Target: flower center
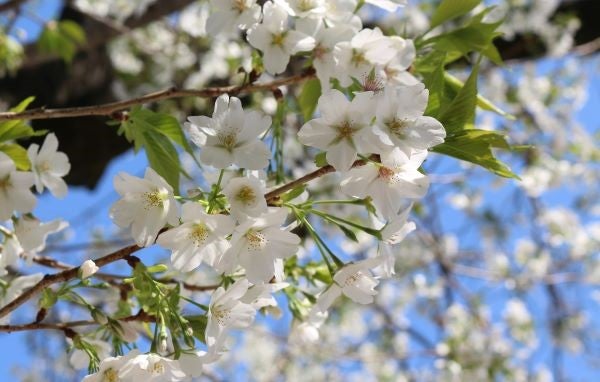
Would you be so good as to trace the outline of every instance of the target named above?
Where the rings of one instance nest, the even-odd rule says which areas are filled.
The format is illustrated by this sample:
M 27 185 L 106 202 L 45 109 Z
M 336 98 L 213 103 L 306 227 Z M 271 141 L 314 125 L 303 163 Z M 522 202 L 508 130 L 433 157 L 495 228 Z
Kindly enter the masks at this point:
M 196 247 L 202 246 L 205 242 L 207 238 L 210 231 L 209 230 L 206 225 L 202 223 L 198 223 L 193 226 L 192 230 L 188 236 L 188 238 L 193 242 Z
M 298 4 L 298 9 L 303 12 L 305 12 L 314 9 L 316 6 L 314 0 L 300 0 Z
M 404 136 L 404 131 L 408 126 L 408 121 L 404 119 L 399 119 L 395 118 L 391 120 L 386 122 L 386 125 L 391 132 L 395 135 L 401 138 Z
M 390 168 L 382 166 L 380 166 L 378 171 L 379 177 L 383 179 L 388 182 L 390 182 L 395 174 L 394 170 Z
M 108 368 L 110 369 L 105 370 L 103 374 L 103 377 L 102 382 L 118 382 L 119 380 L 118 373 L 112 368 Z
M 372 91 L 376 93 L 383 91 L 385 85 L 383 80 L 373 72 L 372 72 L 365 76 L 364 76 L 363 80 L 361 84 L 364 91 Z
M 255 203 L 256 199 L 256 195 L 253 189 L 249 186 L 245 185 L 246 186 L 241 187 L 236 195 L 235 199 L 240 202 L 247 206 L 249 206 Z
M 246 4 L 246 0 L 234 0 L 232 4 L 231 9 L 238 12 L 238 13 L 242 13 L 249 8 L 248 7 Z
M 249 230 L 245 236 L 247 240 L 247 248 L 249 251 L 256 252 L 260 251 L 265 248 L 268 241 L 264 235 L 260 232 Z
M 341 140 L 342 139 L 351 139 L 355 131 L 355 130 L 352 126 L 351 122 L 346 120 L 341 124 L 337 126 L 338 134 L 337 139 Z
M 276 46 L 283 47 L 284 42 L 285 40 L 286 34 L 284 31 L 283 33 L 273 34 L 272 36 L 272 40 L 271 44 Z
M 38 172 L 46 172 L 50 170 L 50 164 L 47 162 L 49 161 L 43 161 L 43 162 L 37 165 Z
M 237 142 L 237 137 L 235 133 L 231 133 L 227 134 L 217 135 L 220 142 L 226 149 L 230 150 L 234 148 Z
M 354 274 L 346 278 L 344 282 L 344 287 L 350 286 L 352 285 L 359 280 L 362 276 L 362 272 L 360 271 L 359 271 Z
M 143 193 L 145 208 L 147 210 L 151 208 L 158 207 L 162 208 L 163 207 L 163 203 L 166 198 L 166 195 L 158 190 L 155 190 L 148 192 Z
M 360 65 L 367 63 L 367 61 L 364 55 L 364 52 L 361 51 L 356 49 L 352 49 L 351 63 L 355 66 L 357 67 Z
M 227 326 L 231 316 L 231 311 L 227 309 L 220 309 L 217 307 L 213 307 L 212 312 L 212 317 L 216 320 L 219 325 L 223 327 Z
M 165 372 L 165 368 L 163 364 L 161 362 L 157 362 L 152 366 L 151 371 L 151 373 L 154 374 L 162 374 Z
M 318 44 L 313 50 L 313 55 L 315 59 L 322 59 L 324 56 L 326 54 L 331 50 L 329 49 L 324 46 L 320 44 Z

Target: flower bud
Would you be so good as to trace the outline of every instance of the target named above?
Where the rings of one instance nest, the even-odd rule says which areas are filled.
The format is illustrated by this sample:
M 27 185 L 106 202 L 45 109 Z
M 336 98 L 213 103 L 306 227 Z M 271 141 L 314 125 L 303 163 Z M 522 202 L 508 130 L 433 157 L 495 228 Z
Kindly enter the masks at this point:
M 86 260 L 80 267 L 80 277 L 81 279 L 85 279 L 96 273 L 99 269 L 94 262 L 94 261 L 90 260 Z

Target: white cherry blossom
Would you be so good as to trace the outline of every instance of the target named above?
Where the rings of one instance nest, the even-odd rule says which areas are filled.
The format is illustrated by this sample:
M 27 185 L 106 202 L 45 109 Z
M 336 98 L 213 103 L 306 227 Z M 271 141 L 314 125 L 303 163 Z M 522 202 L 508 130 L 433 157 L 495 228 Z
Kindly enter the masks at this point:
M 428 178 L 417 170 L 427 155 L 427 151 L 416 151 L 409 157 L 397 147 L 390 152 L 381 156 L 381 164 L 368 163 L 364 166 L 352 169 L 341 182 L 342 191 L 348 195 L 359 198 L 371 197 L 378 213 L 386 219 L 393 219 L 397 214 L 407 198 L 415 199 L 423 197 L 427 191 L 429 184 Z
M 325 20 L 328 26 L 346 25 L 350 25 L 358 30 L 362 28 L 362 20 L 354 13 L 358 4 L 358 0 L 325 0 L 326 13 L 325 14 Z
M 175 382 L 185 380 L 186 376 L 179 365 L 179 361 L 166 358 L 154 353 L 148 354 L 140 354 L 128 360 L 120 369 L 117 380 L 131 381 L 166 382 Z
M 234 164 L 241 168 L 256 170 L 262 169 L 268 165 L 271 154 L 265 143 L 260 140 L 259 136 L 265 132 L 271 124 L 271 118 L 254 111 L 244 111 L 238 98 L 223 94 L 216 100 L 212 118 L 204 116 L 192 116 L 188 117 L 189 122 L 185 126 L 190 135 L 192 141 L 201 148 L 200 159 L 203 163 L 222 169 L 226 168 Z
M 46 223 L 41 222 L 40 220 L 32 217 L 23 216 L 15 222 L 15 232 L 24 251 L 34 253 L 42 252 L 45 248 L 45 243 L 48 235 L 59 232 L 67 228 L 69 224 L 61 219 L 57 219 Z
M 330 78 L 335 77 L 336 68 L 336 64 L 333 53 L 335 45 L 342 41 L 349 41 L 357 31 L 351 25 L 343 24 L 327 27 L 322 19 L 300 19 L 296 21 L 296 28 L 302 32 L 313 37 L 316 40 L 315 47 L 312 51 L 313 61 L 313 66 L 320 81 L 322 90 L 325 91 L 330 89 Z
M 309 51 L 313 49 L 315 45 L 315 40 L 311 37 L 305 34 L 295 30 L 289 30 L 288 21 L 288 13 L 285 8 L 268 0 L 263 6 L 263 11 L 264 15 L 261 23 L 256 25 L 248 31 L 248 40 L 251 45 L 263 52 L 263 61 L 266 71 L 272 74 L 278 74 L 284 72 L 292 55 L 302 51 Z
M 4 272 L 5 267 L 16 264 L 18 258 L 21 256 L 30 262 L 34 255 L 44 250 L 48 235 L 59 232 L 68 227 L 68 223 L 59 219 L 44 223 L 33 217 L 23 216 L 14 222 L 14 232 L 7 231 L 6 239 L 1 252 L 0 250 L 0 275 Z
M 238 265 L 245 269 L 248 280 L 254 284 L 267 282 L 276 274 L 276 259 L 284 259 L 294 255 L 297 251 L 300 240 L 298 236 L 287 231 L 282 228 L 287 216 L 287 210 L 280 208 L 272 208 L 266 213 L 256 218 L 250 218 L 236 227 L 231 239 L 231 248 L 226 251 L 217 267 L 220 272 L 232 273 Z
M 31 168 L 35 178 L 35 183 L 36 191 L 41 194 L 46 186 L 54 196 L 60 198 L 66 196 L 67 192 L 67 186 L 62 178 L 70 171 L 70 164 L 68 158 L 65 153 L 57 151 L 58 145 L 58 141 L 54 133 L 50 133 L 46 137 L 41 147 L 36 144 L 31 144 L 27 151 L 28 157 L 31 163 Z
M 369 304 L 373 302 L 374 297 L 377 293 L 374 288 L 378 285 L 379 281 L 372 276 L 370 269 L 375 268 L 381 265 L 385 259 L 381 257 L 378 257 L 364 260 L 346 265 L 336 272 L 333 278 L 336 285 L 340 288 L 343 294 L 355 302 L 362 304 Z
M 159 175 L 151 168 L 147 168 L 143 179 L 121 172 L 114 178 L 114 187 L 122 198 L 114 203 L 110 210 L 110 218 L 121 228 L 131 227 L 131 235 L 139 246 L 149 246 L 153 244 L 159 232 L 166 224 L 177 225 L 179 221 L 177 203 L 174 197 L 172 187 Z
M 399 36 L 390 36 L 387 37 L 392 49 L 396 52 L 388 62 L 384 63 L 380 71 L 383 72 L 383 76 L 387 79 L 387 83 L 393 85 L 404 85 L 411 86 L 419 84 L 419 80 L 412 75 L 408 70 L 415 59 L 416 55 L 416 49 L 412 40 L 403 38 Z
M 248 216 L 253 217 L 257 217 L 266 212 L 267 212 L 267 203 L 264 195 L 266 191 L 262 181 L 255 177 L 250 176 L 248 177 L 240 177 L 231 179 L 223 189 L 223 194 L 226 195 L 231 207 L 231 215 L 240 221 Z
M 0 221 L 8 220 L 12 215 L 14 211 L 25 213 L 31 212 L 34 208 L 37 201 L 30 189 L 34 182 L 34 174 L 27 172 L 17 171 L 14 163 L 11 158 L 4 153 L 0 151 Z
M 45 276 L 41 273 L 37 273 L 32 275 L 22 276 L 18 277 L 9 282 L 7 288 L 0 288 L 0 307 L 2 307 L 9 303 L 19 296 L 22 292 L 36 284 Z M 10 314 L 9 314 L 0 318 L 0 325 L 4 325 L 9 323 L 10 318 Z
M 394 12 L 401 7 L 405 6 L 407 4 L 407 0 L 365 0 L 365 2 L 372 5 L 383 9 L 389 12 Z
M 290 16 L 297 17 L 301 19 L 306 18 L 322 18 L 325 14 L 326 8 L 325 4 L 326 0 L 274 0 L 274 3 L 283 7 L 287 11 Z
M 257 4 L 256 0 L 211 0 L 211 6 L 216 10 L 210 14 L 206 22 L 206 30 L 210 36 L 215 36 L 222 32 L 228 34 L 234 33 L 237 28 L 244 30 L 250 27 L 254 24 L 259 21 L 261 13 L 261 7 Z
M 193 202 L 187 202 L 182 207 L 181 225 L 170 229 L 158 236 L 157 243 L 163 247 L 171 250 L 171 261 L 174 268 L 182 272 L 188 272 L 194 270 L 203 262 L 213 267 L 217 260 L 229 246 L 225 237 L 233 231 L 235 222 L 227 215 L 210 215 L 204 212 L 204 208 L 201 204 Z
M 256 309 L 250 304 L 240 301 L 244 295 L 248 292 L 250 285 L 247 279 L 240 279 L 227 289 L 220 287 L 213 293 L 209 307 L 207 326 L 205 334 L 206 338 L 206 342 L 210 352 L 211 347 L 219 347 L 222 342 L 222 336 L 224 332 L 231 328 L 244 328 L 249 326 L 254 320 Z
M 446 133 L 441 123 L 434 118 L 427 116 L 423 116 L 428 100 L 428 90 L 420 83 L 414 86 L 386 87 L 383 95 L 377 104 L 376 123 L 384 134 L 380 138 L 391 147 L 399 147 L 406 155 L 410 155 L 412 150 L 426 150 L 439 144 L 443 143 Z
M 416 229 L 416 223 L 407 221 L 410 212 L 412 208 L 412 203 L 405 208 L 398 215 L 394 216 L 384 225 L 380 222 L 376 222 L 376 228 L 381 229 L 382 240 L 378 243 L 379 255 L 380 256 L 387 260 L 381 264 L 382 276 L 386 277 L 390 277 L 395 274 L 395 258 L 394 251 L 397 249 L 397 245 L 410 233 Z
M 334 51 L 334 56 L 337 63 L 336 76 L 339 80 L 341 85 L 346 87 L 352 84 L 352 78 L 360 80 L 366 77 L 378 65 L 384 65 L 393 59 L 397 52 L 394 48 L 393 43 L 388 37 L 384 36 L 379 28 L 372 29 L 363 29 L 353 37 L 351 41 L 344 41 L 336 44 Z
M 368 304 L 372 303 L 377 292 L 373 289 L 378 285 L 379 281 L 374 277 L 370 269 L 376 268 L 382 265 L 386 259 L 380 256 L 378 257 L 366 259 L 355 263 L 351 263 L 344 266 L 335 273 L 333 277 L 334 283 L 329 286 L 324 292 L 320 294 L 315 305 L 311 311 L 311 316 L 314 317 L 325 314 L 334 302 L 338 298 L 343 294 L 355 302 L 362 304 Z
M 326 151 L 327 161 L 338 171 L 348 171 L 357 158 L 359 153 L 364 154 L 380 152 L 383 146 L 381 139 L 375 133 L 371 124 L 374 114 L 374 106 L 372 98 L 372 92 L 357 93 L 352 101 L 348 100 L 344 94 L 334 89 L 324 94 L 319 98 L 317 108 L 320 113 L 321 117 L 310 121 L 303 125 L 298 134 L 300 142 Z
M 82 380 L 82 382 L 105 382 L 120 381 L 124 380 L 119 377 L 120 371 L 127 362 L 140 354 L 139 350 L 134 349 L 127 354 L 128 355 L 113 357 L 108 357 L 103 359 L 100 364 L 97 372 L 86 376 Z

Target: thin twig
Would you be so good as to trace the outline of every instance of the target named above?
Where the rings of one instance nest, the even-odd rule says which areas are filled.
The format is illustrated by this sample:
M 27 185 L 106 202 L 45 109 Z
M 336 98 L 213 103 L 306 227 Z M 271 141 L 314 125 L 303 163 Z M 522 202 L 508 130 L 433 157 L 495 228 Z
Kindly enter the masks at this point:
M 237 86 L 211 87 L 200 89 L 179 89 L 174 87 L 135 98 L 98 105 L 51 109 L 41 108 L 28 110 L 21 112 L 4 112 L 0 113 L 0 121 L 15 120 L 27 120 L 61 118 L 68 118 L 86 116 L 110 116 L 134 106 L 173 98 L 192 97 L 201 97 L 205 98 L 214 97 L 224 94 L 237 95 L 249 93 L 261 90 L 273 90 L 281 86 L 295 84 L 314 77 L 315 73 L 314 69 L 310 68 L 299 74 L 265 83 L 256 83 Z
M 51 285 L 62 282 L 65 282 L 78 277 L 80 267 L 77 266 L 52 275 L 46 274 L 43 279 L 9 303 L 0 309 L 0 318 L 5 316 L 10 313 L 23 304 L 35 295 Z M 101 267 L 111 263 L 125 258 L 143 248 L 136 245 L 132 245 L 123 248 L 110 254 L 93 261 L 97 266 Z
M 315 179 L 323 176 L 330 173 L 335 172 L 335 168 L 330 165 L 326 165 L 293 181 L 285 184 L 269 192 L 264 195 L 268 203 L 273 203 L 278 197 L 286 192 L 311 181 Z M 363 166 L 368 162 L 362 159 L 356 161 L 352 164 L 352 168 Z M 378 161 L 380 156 L 374 155 L 369 158 L 374 161 Z
M 68 328 L 83 326 L 97 325 L 97 321 L 82 320 L 75 321 L 60 323 L 47 323 L 33 322 L 28 324 L 14 325 L 0 325 L 0 332 L 6 332 L 8 333 L 21 331 L 42 330 L 56 330 L 63 331 Z M 140 310 L 137 314 L 118 319 L 120 321 L 130 322 L 134 321 L 143 322 L 154 322 L 156 318 L 154 316 L 150 315 L 142 310 Z

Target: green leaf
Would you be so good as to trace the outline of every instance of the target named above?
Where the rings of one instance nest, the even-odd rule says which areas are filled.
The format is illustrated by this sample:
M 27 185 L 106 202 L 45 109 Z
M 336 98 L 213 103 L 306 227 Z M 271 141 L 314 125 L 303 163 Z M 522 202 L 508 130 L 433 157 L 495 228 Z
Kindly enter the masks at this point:
M 14 162 L 18 170 L 27 171 L 31 168 L 31 165 L 28 157 L 27 152 L 23 147 L 17 144 L 4 144 L 0 146 L 0 150 L 10 157 Z
M 141 122 L 151 125 L 146 128 L 155 129 L 188 152 L 192 154 L 192 149 L 177 119 L 173 116 L 162 113 L 157 113 L 147 109 L 138 108 L 133 110 L 129 115 L 129 118 L 134 118 Z
M 137 107 L 130 112 L 127 119 L 121 123 L 119 130 L 119 134 L 124 134 L 127 139 L 134 144 L 134 149 L 136 152 L 144 148 L 151 166 L 160 175 L 178 192 L 180 172 L 189 177 L 181 166 L 175 144 L 180 146 L 191 154 L 192 149 L 186 139 L 177 119 L 167 114 L 154 112 L 150 110 Z
M 444 143 L 433 148 L 433 151 L 447 155 L 479 165 L 496 174 L 503 177 L 520 179 L 519 177 L 511 171 L 509 167 L 496 158 L 492 152 L 492 148 L 498 148 L 510 150 L 511 148 L 502 134 L 494 131 L 471 129 L 461 131 L 447 137 Z
M 444 93 L 445 89 L 444 75 L 445 71 L 444 67 L 445 65 L 446 54 L 442 52 L 434 52 L 426 56 L 427 62 L 420 62 L 417 70 L 421 72 L 427 89 L 428 89 L 429 93 L 428 105 L 424 114 L 428 116 L 437 117 L 442 105 L 445 101 L 445 97 Z
M 183 317 L 188 320 L 192 328 L 194 337 L 203 343 L 206 343 L 205 337 L 205 333 L 207 325 L 207 315 L 191 315 Z
M 143 133 L 144 147 L 151 167 L 169 183 L 174 189 L 177 194 L 179 193 L 179 182 L 181 167 L 178 154 L 174 145 L 164 136 L 151 131 Z
M 424 44 L 434 43 L 436 50 L 448 52 L 449 56 L 448 62 L 455 60 L 471 52 L 478 52 L 489 58 L 498 65 L 502 65 L 502 60 L 492 41 L 501 34 L 497 30 L 504 20 L 490 23 L 484 23 L 483 19 L 487 13 L 493 9 L 493 7 L 489 7 L 475 16 L 464 26 L 447 33 L 439 35 L 427 40 Z
M 469 77 L 464 85 L 458 92 L 450 104 L 442 110 L 438 119 L 442 123 L 448 134 L 467 128 L 471 128 L 474 122 L 477 99 L 477 80 L 479 65 L 477 64 L 473 69 Z
M 35 132 L 24 120 L 11 120 L 0 123 L 0 142 L 2 142 L 39 135 L 42 135 L 46 132 Z M 17 112 L 15 113 L 23 112 L 27 107 L 36 97 L 28 97 L 22 101 L 16 106 L 10 109 L 11 112 Z
M 59 22 L 53 21 L 47 23 L 37 42 L 38 49 L 43 53 L 57 55 L 61 57 L 65 62 L 70 63 L 75 55 L 79 47 L 85 43 L 85 33 L 81 26 L 70 20 L 64 20 Z
M 359 242 L 357 237 L 355 233 L 350 229 L 340 224 L 337 224 L 337 226 L 344 234 L 347 238 L 353 241 L 358 243 Z
M 321 94 L 321 87 L 319 79 L 311 79 L 305 83 L 298 97 L 298 104 L 303 115 L 304 121 L 310 120 L 314 114 L 317 106 L 318 100 Z
M 504 111 L 490 101 L 486 98 L 478 94 L 477 97 L 477 106 L 485 110 L 491 111 L 496 113 L 506 118 L 511 119 L 515 119 L 514 116 Z M 447 85 L 455 91 L 459 91 L 464 85 L 462 81 L 451 74 L 445 71 L 444 76 L 444 80 Z
M 282 195 L 282 200 L 283 202 L 287 202 L 292 200 L 299 196 L 305 191 L 306 187 L 305 185 L 300 185 L 302 186 L 297 187 Z
M 432 29 L 446 22 L 463 15 L 475 8 L 482 0 L 443 0 L 434 12 L 431 19 L 430 28 Z
M 317 167 L 323 167 L 327 165 L 328 165 L 328 163 L 326 157 L 326 152 L 319 152 L 315 157 L 314 161 Z
M 35 99 L 35 97 L 34 96 L 30 96 L 19 103 L 18 105 L 11 108 L 10 109 L 11 112 L 23 112 Z

